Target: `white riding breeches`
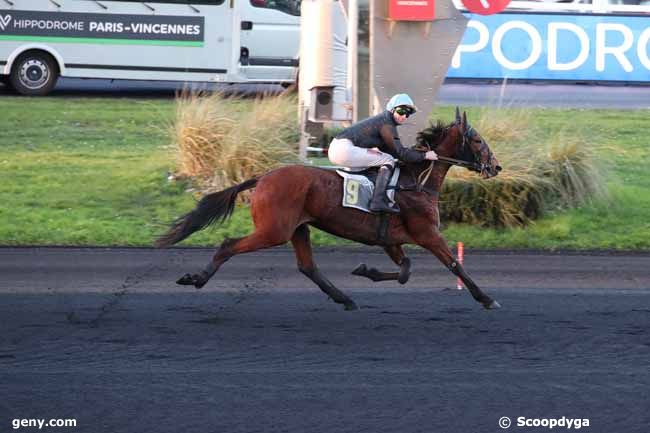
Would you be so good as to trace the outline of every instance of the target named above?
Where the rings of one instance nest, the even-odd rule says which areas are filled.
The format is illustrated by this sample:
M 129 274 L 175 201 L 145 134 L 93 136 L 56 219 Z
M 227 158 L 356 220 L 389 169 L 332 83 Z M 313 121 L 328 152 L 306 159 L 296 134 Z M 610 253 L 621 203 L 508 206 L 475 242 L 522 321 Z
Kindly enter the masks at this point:
M 363 148 L 355 146 L 350 139 L 333 139 L 329 147 L 328 154 L 329 159 L 333 164 L 352 169 L 361 169 L 378 166 L 387 165 L 394 166 L 396 161 L 394 157 L 389 154 L 380 151 L 376 148 Z

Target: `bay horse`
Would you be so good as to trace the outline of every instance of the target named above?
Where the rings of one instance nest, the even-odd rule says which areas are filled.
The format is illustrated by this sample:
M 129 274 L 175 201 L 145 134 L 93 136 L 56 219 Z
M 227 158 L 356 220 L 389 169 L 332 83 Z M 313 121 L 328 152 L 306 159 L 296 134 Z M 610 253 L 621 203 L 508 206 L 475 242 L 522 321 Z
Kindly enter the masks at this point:
M 352 208 L 342 207 L 343 180 L 334 170 L 298 165 L 285 166 L 221 191 L 205 195 L 193 210 L 177 219 L 166 233 L 156 240 L 155 247 L 167 247 L 214 223 L 226 220 L 233 212 L 238 193 L 253 188 L 250 209 L 255 228 L 253 233 L 245 237 L 225 240 L 207 266 L 197 274 L 186 274 L 178 280 L 178 284 L 202 288 L 227 260 L 235 255 L 281 245 L 291 240 L 295 252 L 299 271 L 310 279 L 335 302 L 343 305 L 346 310 L 358 310 L 355 302 L 331 283 L 320 271 L 313 260 L 309 225 L 337 236 L 369 245 L 380 245 L 396 265 L 400 266 L 400 272 L 386 272 L 360 265 L 352 274 L 368 277 L 374 281 L 395 280 L 404 284 L 410 275 L 410 261 L 402 249 L 402 244 L 416 244 L 433 253 L 451 272 L 462 280 L 474 298 L 487 309 L 501 308 L 499 303 L 488 296 L 476 285 L 453 255 L 439 230 L 438 194 L 451 164 L 464 166 L 486 178 L 496 176 L 501 168 L 485 141 L 467 121 L 467 115 L 456 108 L 456 120 L 447 126 L 438 123 L 418 133 L 416 141 L 417 150 L 435 150 L 440 160 L 402 166 L 399 189 L 394 198 L 401 210 L 400 214 L 383 215 L 371 214 Z M 377 236 L 383 217 L 385 226 L 385 236 Z

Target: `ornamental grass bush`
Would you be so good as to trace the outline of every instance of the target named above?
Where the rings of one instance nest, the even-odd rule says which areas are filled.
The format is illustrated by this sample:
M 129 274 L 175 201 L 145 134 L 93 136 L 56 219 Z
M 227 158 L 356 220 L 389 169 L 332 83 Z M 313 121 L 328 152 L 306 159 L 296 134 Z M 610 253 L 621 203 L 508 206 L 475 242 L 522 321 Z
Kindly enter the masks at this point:
M 525 111 L 505 112 L 495 110 L 483 112 L 472 124 L 485 138 L 504 170 L 497 177 L 486 180 L 464 169 L 453 167 L 450 171 L 441 194 L 440 210 L 441 220 L 499 227 L 512 227 L 525 225 L 549 212 L 579 206 L 589 200 L 606 197 L 602 170 L 588 142 L 578 137 L 559 133 L 541 141 L 536 138 L 545 136 L 532 125 L 529 113 Z
M 284 164 L 298 162 L 299 129 L 296 110 L 297 102 L 295 96 L 290 94 L 266 95 L 246 101 L 219 93 L 193 92 L 186 91 L 177 96 L 176 103 L 176 116 L 171 128 L 172 139 L 177 158 L 176 177 L 191 178 L 204 193 L 223 189 L 242 182 Z M 248 196 L 242 193 L 244 199 Z

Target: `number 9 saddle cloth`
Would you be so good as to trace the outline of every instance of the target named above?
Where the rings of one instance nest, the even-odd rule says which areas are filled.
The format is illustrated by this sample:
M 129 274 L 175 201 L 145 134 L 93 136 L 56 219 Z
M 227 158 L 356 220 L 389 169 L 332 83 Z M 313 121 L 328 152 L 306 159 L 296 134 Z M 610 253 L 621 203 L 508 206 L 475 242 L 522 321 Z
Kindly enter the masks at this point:
M 354 172 L 339 169 L 335 171 L 343 178 L 343 191 L 342 206 L 354 208 L 370 213 L 369 207 L 374 191 L 374 183 L 377 173 L 377 169 L 366 170 Z M 395 167 L 387 188 L 387 196 L 392 205 L 394 203 L 395 193 L 400 173 L 400 167 Z

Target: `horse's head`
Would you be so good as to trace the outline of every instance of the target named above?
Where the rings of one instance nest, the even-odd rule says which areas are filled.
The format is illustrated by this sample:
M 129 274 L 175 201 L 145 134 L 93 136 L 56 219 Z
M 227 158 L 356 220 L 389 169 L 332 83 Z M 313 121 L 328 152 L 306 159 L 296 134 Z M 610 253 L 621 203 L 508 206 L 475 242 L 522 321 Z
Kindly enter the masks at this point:
M 458 107 L 456 107 L 456 117 L 455 121 L 449 128 L 450 133 L 457 138 L 455 141 L 455 151 L 454 158 L 474 164 L 467 168 L 478 173 L 485 179 L 496 176 L 502 169 L 497 159 L 493 154 L 486 142 L 476 130 L 468 124 L 466 112 L 461 115 Z

